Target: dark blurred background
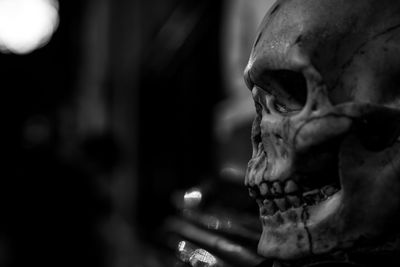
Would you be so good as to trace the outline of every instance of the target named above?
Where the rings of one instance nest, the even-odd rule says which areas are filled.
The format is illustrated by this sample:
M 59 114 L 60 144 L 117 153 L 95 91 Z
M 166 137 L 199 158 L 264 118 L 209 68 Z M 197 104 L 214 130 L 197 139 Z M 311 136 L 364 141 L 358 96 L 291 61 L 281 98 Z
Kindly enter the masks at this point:
M 234 43 L 224 36 L 229 18 L 229 7 L 236 1 L 208 0 L 58 0 L 59 23 L 48 42 L 35 50 L 21 53 L 3 45 L 0 38 L 0 68 L 4 106 L 3 137 L 3 173 L 0 186 L 1 205 L 0 230 L 0 266 L 24 266 L 28 265 L 49 266 L 157 266 L 157 250 L 153 245 L 158 228 L 165 217 L 172 213 L 171 197 L 175 191 L 184 190 L 207 179 L 219 179 L 229 175 L 241 183 L 243 168 L 237 172 L 231 165 L 223 171 L 224 159 L 233 151 L 240 156 L 233 159 L 239 165 L 250 157 L 249 126 L 252 109 L 247 103 L 238 128 L 244 129 L 235 140 L 246 140 L 238 142 L 228 140 L 234 126 L 220 127 L 220 123 L 231 120 L 220 111 L 230 109 L 243 99 L 249 103 L 246 89 L 237 93 L 227 90 L 229 71 L 226 66 L 237 65 L 239 81 L 248 54 L 257 23 L 251 13 L 242 14 L 243 20 L 251 22 L 249 31 L 241 30 L 247 36 L 237 50 L 248 51 L 240 57 L 226 63 L 227 54 L 233 52 L 223 47 Z M 229 97 L 234 100 L 224 104 Z

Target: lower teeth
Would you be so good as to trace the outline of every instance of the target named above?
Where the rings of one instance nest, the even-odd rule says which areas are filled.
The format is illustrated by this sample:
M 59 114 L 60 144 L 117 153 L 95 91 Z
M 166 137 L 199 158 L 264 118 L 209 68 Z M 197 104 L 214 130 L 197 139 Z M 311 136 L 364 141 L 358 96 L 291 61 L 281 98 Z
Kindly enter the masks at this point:
M 321 191 L 315 190 L 308 192 L 304 193 L 302 199 L 298 196 L 294 195 L 290 195 L 285 198 L 282 198 L 271 200 L 266 199 L 266 200 L 258 202 L 260 206 L 260 214 L 264 216 L 271 216 L 278 212 L 278 211 L 282 212 L 287 211 L 290 207 L 297 208 L 301 207 L 302 205 L 307 206 L 317 205 L 335 193 L 339 191 L 339 189 L 331 187 L 328 189 L 332 191 L 327 192 L 322 189 Z M 323 194 L 320 194 L 322 190 Z

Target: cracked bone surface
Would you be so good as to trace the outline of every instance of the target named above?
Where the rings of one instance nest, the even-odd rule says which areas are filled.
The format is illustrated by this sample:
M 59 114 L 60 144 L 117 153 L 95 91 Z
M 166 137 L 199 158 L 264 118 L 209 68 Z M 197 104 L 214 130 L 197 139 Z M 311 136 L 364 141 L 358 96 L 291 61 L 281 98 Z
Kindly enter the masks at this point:
M 258 248 L 259 253 L 268 258 L 291 260 L 343 250 L 383 247 L 386 239 L 397 235 L 400 221 L 400 75 L 400 1 L 394 0 L 278 0 L 268 12 L 261 25 L 245 73 L 246 82 L 253 96 L 257 112 L 252 131 L 253 156 L 249 162 L 245 182 L 260 207 L 260 215 L 263 229 Z

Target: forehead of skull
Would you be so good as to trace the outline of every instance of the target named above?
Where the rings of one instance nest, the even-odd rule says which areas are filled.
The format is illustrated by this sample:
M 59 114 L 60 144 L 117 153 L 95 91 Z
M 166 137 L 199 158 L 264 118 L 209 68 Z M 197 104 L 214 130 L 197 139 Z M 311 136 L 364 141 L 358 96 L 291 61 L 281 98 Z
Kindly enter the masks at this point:
M 372 36 L 388 28 L 400 24 L 400 0 L 385 0 L 381 1 L 373 0 L 278 0 L 266 15 L 260 26 L 258 35 L 251 54 L 248 67 L 256 69 L 261 65 L 265 68 L 272 69 L 293 69 L 304 63 L 307 59 L 297 61 L 288 55 L 293 52 L 293 48 L 300 48 L 307 55 L 312 55 L 320 47 L 328 44 L 332 46 L 336 44 L 345 42 L 347 47 L 343 50 L 351 51 L 351 46 L 358 46 Z

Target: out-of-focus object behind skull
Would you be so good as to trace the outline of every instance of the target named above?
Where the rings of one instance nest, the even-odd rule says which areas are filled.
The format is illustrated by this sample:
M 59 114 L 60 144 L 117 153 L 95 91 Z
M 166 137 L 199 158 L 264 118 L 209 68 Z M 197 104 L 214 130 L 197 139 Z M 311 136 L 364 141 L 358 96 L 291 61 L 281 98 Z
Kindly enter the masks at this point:
M 221 44 L 223 83 L 225 98 L 217 107 L 214 114 L 215 118 L 214 130 L 217 143 L 215 151 L 218 155 L 217 169 L 219 173 L 186 190 L 178 191 L 172 196 L 174 206 L 177 212 L 166 220 L 164 227 L 168 247 L 174 249 L 179 260 L 189 266 L 235 266 L 240 267 L 257 266 L 261 263 L 265 263 L 265 259 L 257 254 L 256 245 L 261 233 L 258 221 L 257 206 L 252 203 L 242 185 L 248 158 L 251 154 L 251 144 L 248 134 L 255 113 L 250 92 L 245 90 L 246 86 L 243 79 L 243 73 L 257 29 L 264 15 L 274 1 L 260 1 L 237 0 L 225 2 L 221 40 Z M 269 260 L 265 264 L 272 264 Z

